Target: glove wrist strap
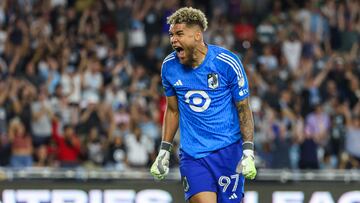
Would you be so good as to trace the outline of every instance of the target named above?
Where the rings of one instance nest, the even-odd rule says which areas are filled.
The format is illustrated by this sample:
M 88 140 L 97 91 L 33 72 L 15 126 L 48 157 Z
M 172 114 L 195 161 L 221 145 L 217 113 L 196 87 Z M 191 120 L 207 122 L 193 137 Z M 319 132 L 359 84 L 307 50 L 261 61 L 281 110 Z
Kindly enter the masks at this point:
M 162 141 L 161 143 L 160 150 L 165 150 L 170 152 L 172 148 L 173 145 L 171 145 L 173 144 L 165 141 Z
M 254 146 L 253 142 L 247 141 L 245 143 L 244 141 L 242 145 L 243 149 L 243 154 L 246 156 L 252 156 L 250 157 L 254 158 Z
M 246 142 L 243 142 L 242 146 L 243 150 L 250 150 L 254 151 L 254 143 L 249 141 L 244 141 Z

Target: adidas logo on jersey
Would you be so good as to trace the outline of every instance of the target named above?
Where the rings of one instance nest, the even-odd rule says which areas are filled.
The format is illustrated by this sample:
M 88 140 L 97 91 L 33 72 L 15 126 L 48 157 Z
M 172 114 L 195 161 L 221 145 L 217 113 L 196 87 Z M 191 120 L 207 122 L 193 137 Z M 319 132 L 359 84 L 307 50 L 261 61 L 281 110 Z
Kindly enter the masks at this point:
M 234 192 L 229 198 L 229 200 L 233 199 L 237 199 L 238 197 Z
M 174 85 L 175 86 L 182 86 L 183 85 L 181 81 L 182 80 L 178 80 Z

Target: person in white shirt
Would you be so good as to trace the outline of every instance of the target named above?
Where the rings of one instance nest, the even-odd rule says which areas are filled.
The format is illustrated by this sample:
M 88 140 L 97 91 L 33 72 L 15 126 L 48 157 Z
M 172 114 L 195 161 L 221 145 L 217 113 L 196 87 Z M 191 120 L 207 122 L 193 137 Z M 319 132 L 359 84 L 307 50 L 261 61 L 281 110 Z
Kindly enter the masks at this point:
M 150 161 L 150 157 L 152 153 L 154 150 L 154 144 L 151 139 L 148 138 L 148 136 L 144 136 L 141 130 L 137 125 L 136 127 L 134 127 L 133 131 L 125 137 L 125 143 L 127 151 L 127 160 L 130 167 L 143 167 L 147 166 L 148 162 Z

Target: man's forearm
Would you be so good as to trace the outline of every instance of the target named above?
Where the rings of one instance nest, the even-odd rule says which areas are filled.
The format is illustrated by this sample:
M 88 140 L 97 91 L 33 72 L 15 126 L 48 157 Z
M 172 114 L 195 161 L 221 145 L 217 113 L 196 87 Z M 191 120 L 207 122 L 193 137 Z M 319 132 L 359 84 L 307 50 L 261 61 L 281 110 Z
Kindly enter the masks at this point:
M 178 111 L 172 111 L 168 109 L 165 112 L 163 127 L 163 134 L 162 141 L 166 141 L 167 142 L 172 143 L 176 132 L 178 128 L 179 122 L 179 115 Z
M 244 142 L 248 141 L 253 142 L 254 134 L 254 124 L 253 117 L 248 98 L 245 99 L 241 101 L 236 104 L 238 112 L 240 125 L 240 128 L 242 136 Z

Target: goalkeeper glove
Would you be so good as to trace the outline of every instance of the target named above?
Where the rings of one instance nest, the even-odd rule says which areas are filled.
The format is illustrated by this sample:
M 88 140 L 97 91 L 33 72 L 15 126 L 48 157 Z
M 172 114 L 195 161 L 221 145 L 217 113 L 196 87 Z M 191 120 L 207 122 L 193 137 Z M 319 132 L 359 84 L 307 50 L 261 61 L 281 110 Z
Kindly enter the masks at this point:
M 238 173 L 242 173 L 246 179 L 254 179 L 257 173 L 255 166 L 254 157 L 254 146 L 252 142 L 244 142 L 243 145 L 243 155 L 237 166 L 236 171 Z
M 167 175 L 169 171 L 169 165 L 170 153 L 172 146 L 172 144 L 167 142 L 162 141 L 161 145 L 160 150 L 156 159 L 152 165 L 150 171 L 150 172 L 155 178 L 160 180 L 164 179 Z

